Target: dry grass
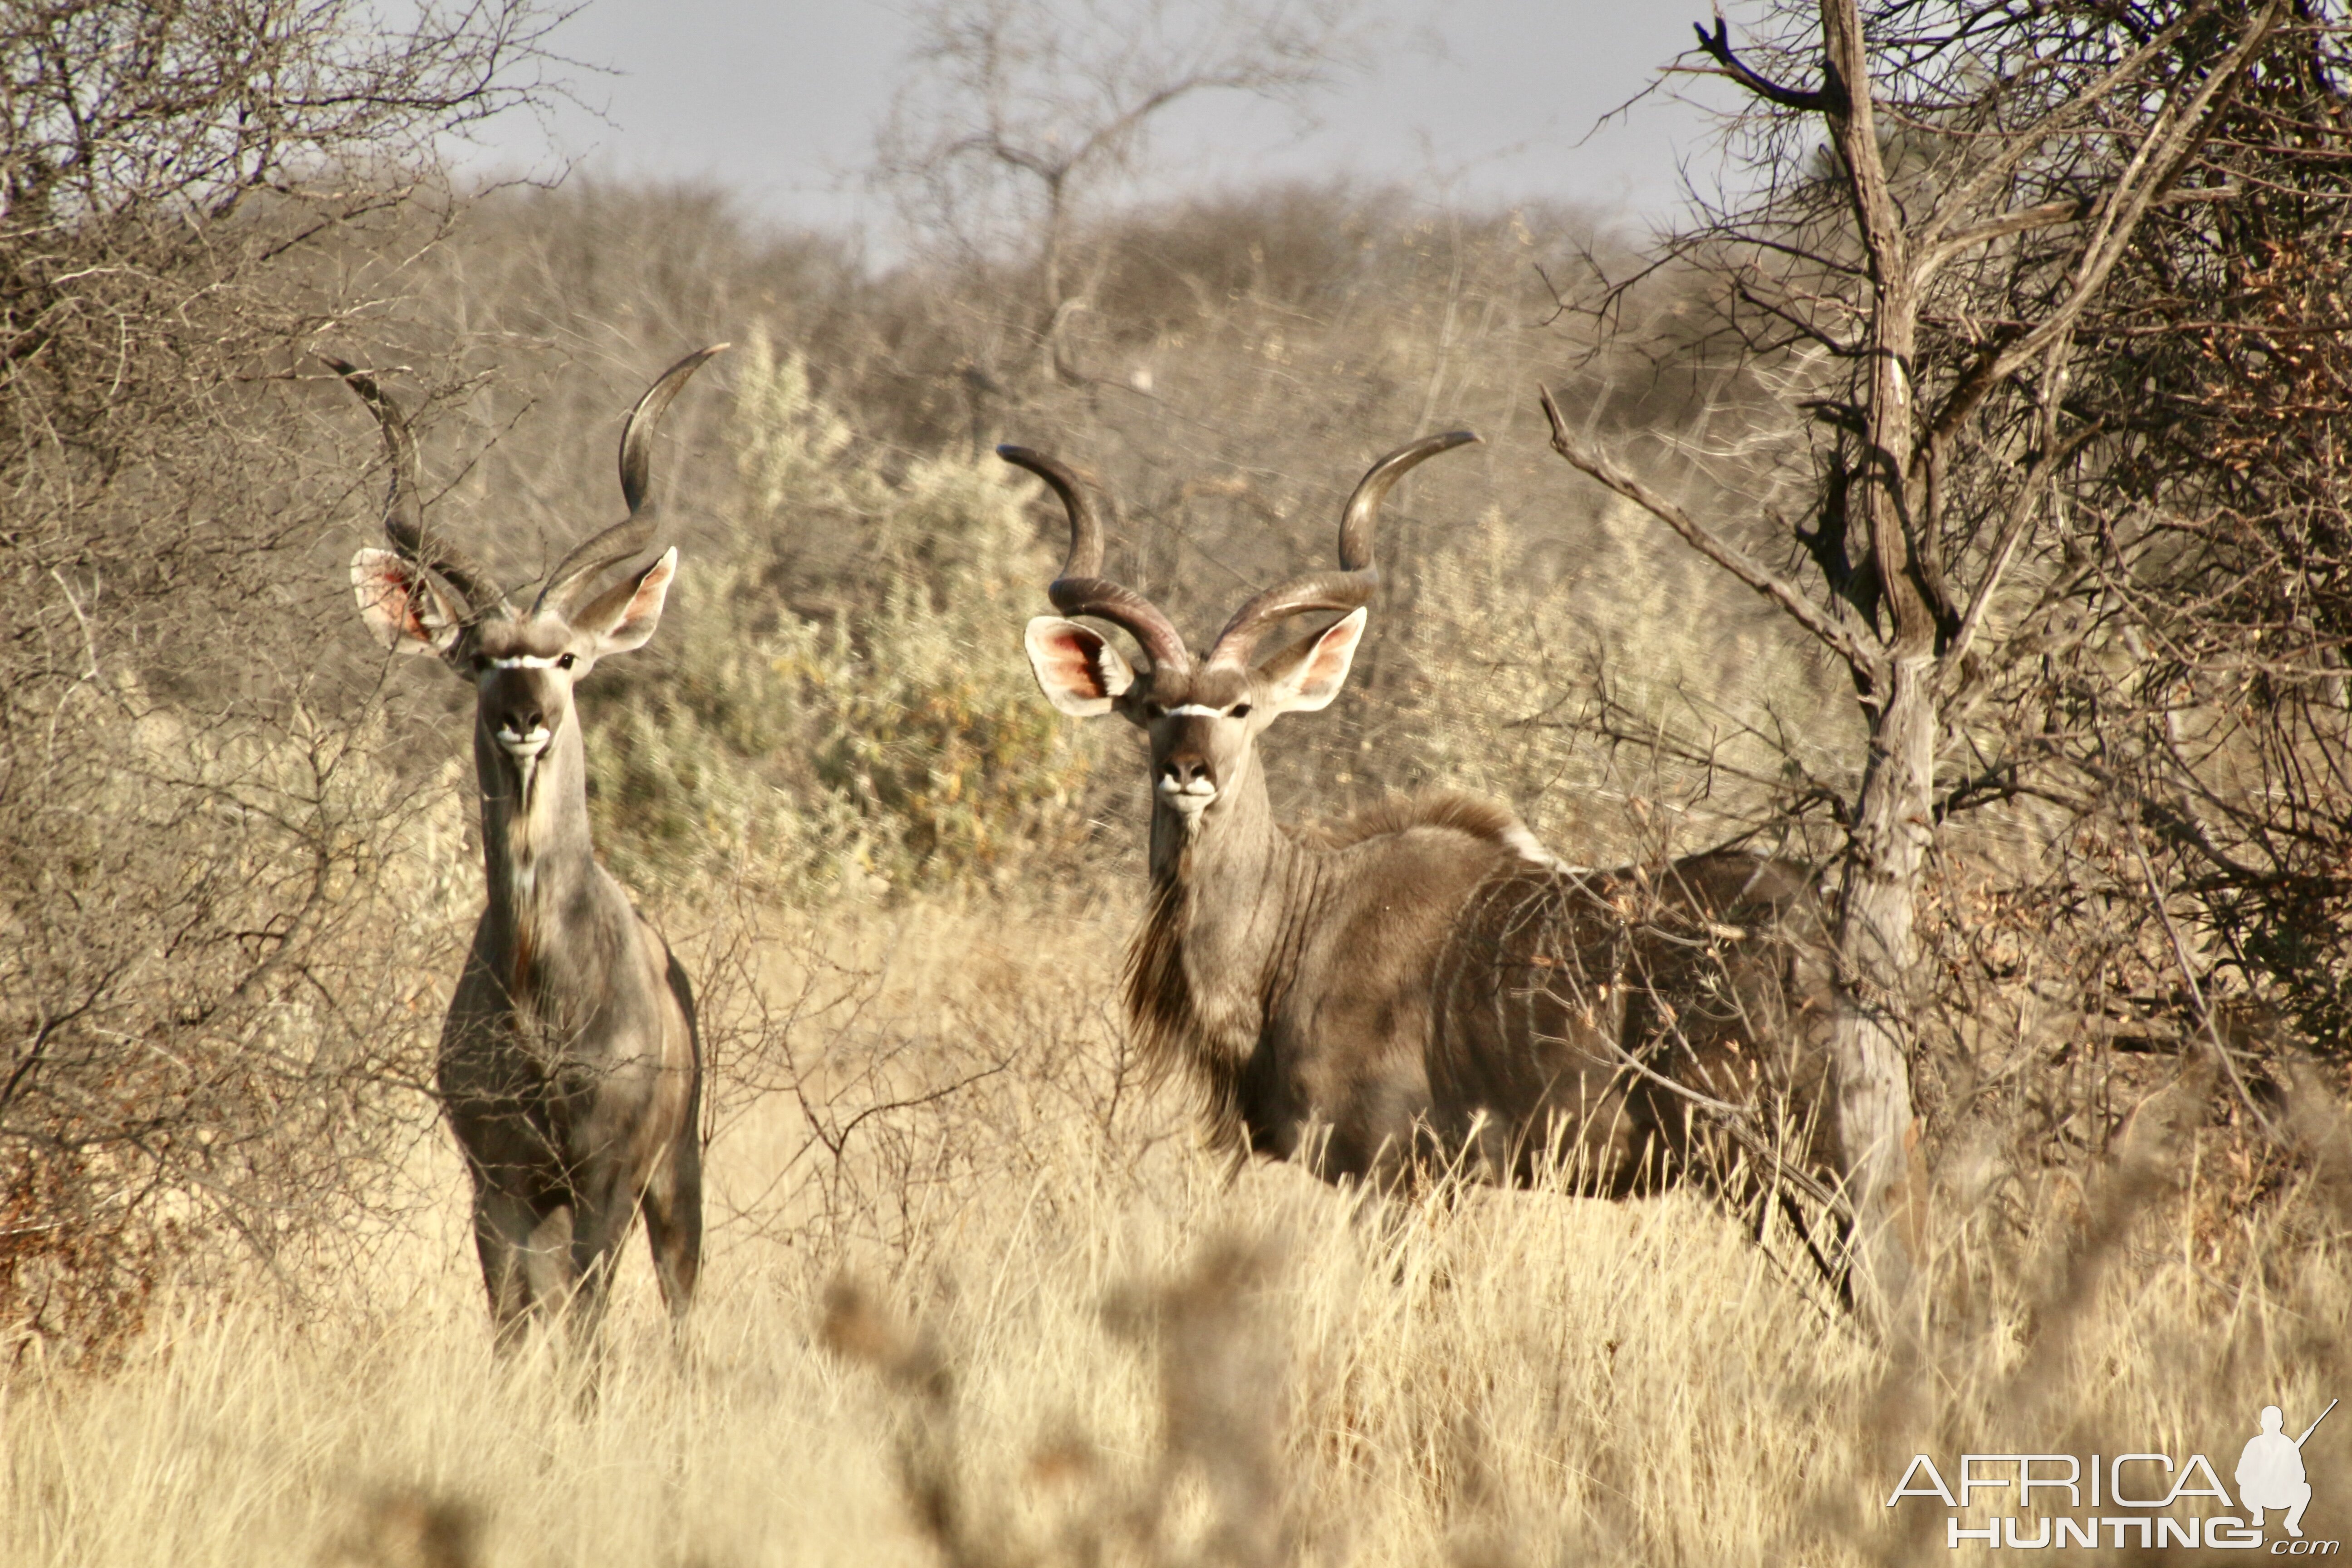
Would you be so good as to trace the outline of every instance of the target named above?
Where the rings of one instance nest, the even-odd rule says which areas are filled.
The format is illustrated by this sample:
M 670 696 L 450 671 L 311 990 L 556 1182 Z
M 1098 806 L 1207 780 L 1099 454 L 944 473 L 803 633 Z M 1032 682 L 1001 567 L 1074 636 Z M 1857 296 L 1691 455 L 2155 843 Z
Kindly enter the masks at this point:
M 436 1195 L 299 1309 L 269 1290 L 164 1310 L 116 1376 L 26 1373 L 0 1385 L 0 1562 L 182 1568 L 258 1562 L 365 1565 L 1158 1562 L 1856 1562 L 1945 1555 L 1940 1510 L 1878 1507 L 1911 1452 L 2130 1446 L 2209 1452 L 2224 1475 L 2259 1404 L 2314 1409 L 2345 1383 L 2334 1334 L 2349 1303 L 2330 1206 L 2308 1191 L 2231 1219 L 2205 1187 L 2181 1187 L 2199 1134 L 2156 1118 L 2108 1188 L 2064 1202 L 1978 1167 L 1948 1204 L 1937 1321 L 1919 1359 L 1890 1358 L 1812 1307 L 1734 1222 L 1687 1194 L 1625 1205 L 1478 1191 L 1372 1212 L 1282 1167 L 1228 1173 L 1181 1137 L 1181 1104 L 1128 1082 L 1099 993 L 1124 914 L 1025 917 L 941 905 L 845 913 L 820 929 L 766 931 L 741 994 L 803 1001 L 789 1033 L 808 1095 L 724 1093 L 712 1152 L 714 1233 L 689 1354 L 672 1357 L 644 1259 L 631 1250 L 594 1394 L 548 1342 L 509 1365 L 493 1359 L 446 1141 L 425 1141 L 413 1178 Z M 2312 1447 L 2315 1481 L 2352 1444 Z M 1990 1218 L 2003 1204 L 2026 1213 L 2026 1237 Z

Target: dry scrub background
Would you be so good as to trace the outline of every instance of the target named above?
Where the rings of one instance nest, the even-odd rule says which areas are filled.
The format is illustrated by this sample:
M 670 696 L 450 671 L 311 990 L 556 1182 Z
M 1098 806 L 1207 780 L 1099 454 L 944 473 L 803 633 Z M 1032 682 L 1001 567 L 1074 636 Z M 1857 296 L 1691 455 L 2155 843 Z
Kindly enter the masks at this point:
M 371 154 L 496 105 L 481 76 L 424 92 L 308 144 L 322 162 L 194 208 L 89 191 L 0 234 L 0 1562 L 101 1565 L 1240 1562 L 1885 1562 L 1945 1558 L 1936 1510 L 1879 1507 L 1914 1451 L 2233 1452 L 2265 1402 L 2302 1417 L 2342 1392 L 2351 1184 L 2342 1042 L 2314 1029 L 2341 968 L 2341 689 L 2285 661 L 2242 681 L 2226 626 L 2193 670 L 2257 729 L 2281 689 L 2321 714 L 2269 761 L 2298 782 L 2297 1014 L 2230 956 L 2135 754 L 2067 755 L 2071 734 L 2155 710 L 2126 637 L 2105 629 L 2038 668 L 2036 701 L 1983 717 L 1984 738 L 2108 772 L 2068 796 L 2026 768 L 2017 796 L 1945 826 L 1930 881 L 1915 1069 L 1934 1172 L 1927 1336 L 1895 1355 L 1821 1309 L 1790 1246 L 1684 1194 L 1623 1205 L 1474 1191 L 1373 1210 L 1279 1168 L 1232 1172 L 1197 1152 L 1181 1091 L 1141 1080 L 1113 1000 L 1124 938 L 1140 902 L 1144 800 L 1131 736 L 1059 721 L 1034 693 L 1018 646 L 1063 544 L 1055 511 L 988 451 L 1012 438 L 1093 467 L 1117 499 L 1110 565 L 1203 635 L 1251 588 L 1328 557 L 1339 499 L 1370 459 L 1418 433 L 1468 425 L 1487 443 L 1414 475 L 1382 521 L 1383 595 L 1347 696 L 1268 742 L 1277 809 L 1315 816 L 1433 783 L 1498 794 L 1572 858 L 1602 863 L 1748 840 L 1818 855 L 1858 751 L 1851 690 L 1764 606 L 1552 458 L 1533 399 L 1538 382 L 1780 570 L 1806 564 L 1768 510 L 1804 500 L 1768 365 L 1725 357 L 1692 274 L 1660 271 L 1593 320 L 1560 307 L 1643 257 L 1568 211 L 1444 211 L 1408 191 L 1312 185 L 1088 207 L 1059 235 L 1055 276 L 1019 245 L 923 254 L 879 269 L 835 237 L 756 231 L 717 192 L 594 184 L 479 194 L 371 180 Z M 711 1072 L 709 1265 L 687 1354 L 672 1358 L 633 1247 L 593 1399 L 552 1349 L 493 1362 L 454 1154 L 424 1086 L 479 883 L 463 683 L 371 648 L 350 604 L 345 563 L 378 529 L 383 481 L 372 423 L 311 354 L 368 364 L 414 407 L 438 519 L 522 580 L 614 510 L 610 441 L 645 379 L 692 345 L 737 341 L 674 411 L 656 466 L 686 562 L 658 638 L 584 688 L 598 847 L 684 954 L 702 1000 Z M 2251 743 L 2220 732 L 2185 817 L 2268 809 Z M 2314 1536 L 2344 1529 L 2352 1420 L 2313 1438 Z M 533 12 L 509 5 L 452 47 L 530 54 Z M 2131 580 L 2147 626 L 2202 580 Z M 2332 569 L 2326 537 L 2273 584 L 2287 603 Z M 2336 504 L 2328 462 L 2298 469 L 2320 536 Z M 2315 308 L 2308 274 L 2281 266 L 2273 314 Z M 2343 407 L 2307 404 L 2309 449 L 2328 452 Z M 2180 970 L 2231 988 L 2189 1006 Z
M 1243 589 L 1327 550 L 1339 499 L 1363 460 L 1423 426 L 1472 423 L 1491 439 L 1475 457 L 1420 477 L 1394 510 L 1383 558 L 1394 565 L 1359 681 L 1331 713 L 1293 721 L 1269 745 L 1285 809 L 1322 814 L 1429 781 L 1487 789 L 1512 800 L 1553 841 L 1597 861 L 1769 829 L 1790 759 L 1831 723 L 1823 675 L 1749 605 L 1546 466 L 1525 403 L 1543 342 L 1529 226 L 1540 214 L 1441 229 L 1385 197 L 1296 191 L 1260 197 L 1307 258 L 1255 243 L 1255 279 L 1158 338 L 1148 400 L 1129 384 L 975 395 L 957 363 L 918 330 L 947 329 L 822 256 L 742 234 L 719 204 L 681 193 L 525 194 L 495 200 L 349 328 L 417 405 L 444 520 L 521 574 L 610 512 L 609 432 L 649 370 L 681 345 L 733 335 L 741 345 L 681 405 L 658 461 L 687 565 L 660 637 L 584 694 L 600 847 L 688 956 L 711 1057 L 709 1266 L 683 1364 L 664 1345 L 634 1245 L 593 1401 L 545 1350 L 502 1367 L 490 1359 L 460 1176 L 420 1076 L 478 901 L 462 683 L 362 651 L 316 682 L 351 716 L 329 775 L 368 803 L 365 900 L 311 946 L 311 993 L 372 997 L 377 1070 L 362 1118 L 319 1150 L 328 1175 L 308 1199 L 265 1194 L 275 1232 L 167 1197 L 141 1210 L 154 1252 L 129 1321 L 26 1321 L 0 1385 L 0 1559 L 70 1564 L 1898 1561 L 1943 1552 L 1927 1511 L 1878 1507 L 1909 1455 L 2008 1447 L 2220 1451 L 2276 1400 L 2300 1412 L 2342 1387 L 2344 1138 L 2316 1077 L 2269 1102 L 2298 1152 L 2248 1145 L 2232 1102 L 2179 1057 L 2126 1053 L 2064 1032 L 2047 1010 L 1965 1015 L 1975 1110 L 1939 1122 L 1934 1328 L 1916 1362 L 1895 1362 L 1822 1311 L 1785 1237 L 1750 1246 L 1740 1221 L 1685 1194 L 1613 1207 L 1553 1194 L 1449 1193 L 1393 1213 L 1366 1209 L 1283 1168 L 1235 1174 L 1195 1151 L 1181 1094 L 1141 1082 L 1123 1042 L 1112 978 L 1139 898 L 1142 795 L 1129 737 L 1062 723 L 1035 698 L 1017 652 L 1058 554 L 1058 529 L 1031 487 L 983 453 L 995 436 L 1020 437 L 1097 463 L 1127 503 L 1116 534 L 1125 565 L 1189 624 L 1208 626 Z M 361 644 L 341 563 L 373 530 L 379 479 L 362 413 L 330 384 L 298 381 L 281 397 L 303 437 L 346 468 L 293 600 L 319 636 Z M 1958 938 L 2017 941 L 1987 888 L 2000 856 L 1954 861 Z M 151 725 L 157 755 L 245 759 L 259 778 L 319 749 L 218 751 Z M 1358 224 L 1344 289 L 1309 275 L 1339 218 Z M 413 358 L 404 377 L 394 343 L 457 333 L 455 358 Z M 2339 1465 L 2349 1428 L 2322 1428 L 2313 1468 Z M 300 1137 L 299 1120 L 261 1121 L 255 1140 Z

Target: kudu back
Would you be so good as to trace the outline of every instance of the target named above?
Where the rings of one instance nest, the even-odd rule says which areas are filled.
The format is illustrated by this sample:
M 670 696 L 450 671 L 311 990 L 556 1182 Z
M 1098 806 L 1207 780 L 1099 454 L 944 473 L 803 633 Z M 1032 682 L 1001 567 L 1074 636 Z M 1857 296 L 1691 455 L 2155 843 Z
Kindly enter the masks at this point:
M 1441 1168 L 1512 1183 L 1556 1171 L 1580 1191 L 1624 1196 L 1693 1170 L 1712 1180 L 1788 1177 L 1818 1198 L 1832 1194 L 1833 1138 L 1820 1123 L 1832 972 L 1822 908 L 1811 878 L 1798 865 L 1734 850 L 1614 870 L 1576 869 L 1557 859 L 1503 806 L 1452 794 L 1389 803 L 1333 828 L 1291 828 L 1274 820 L 1255 748 L 1276 717 L 1327 707 L 1345 683 L 1377 582 L 1372 537 L 1380 503 L 1399 478 L 1423 460 L 1476 438 L 1458 432 L 1407 445 L 1370 468 L 1342 511 L 1339 570 L 1307 574 L 1257 595 L 1237 609 L 1205 656 L 1195 658 L 1165 616 L 1136 591 L 1103 577 L 1101 528 L 1088 488 L 1057 461 L 1016 447 L 999 454 L 1045 479 L 1069 514 L 1072 548 L 1049 596 L 1060 615 L 1032 619 L 1024 639 L 1037 680 L 1056 709 L 1076 717 L 1118 712 L 1147 735 L 1152 793 L 1150 907 L 1129 955 L 1126 1007 L 1146 1050 L 1199 1090 L 1214 1136 L 1237 1150 L 1307 1163 L 1325 1178 L 1405 1184 Z M 1285 620 L 1338 612 L 1338 622 L 1260 660 L 1257 645 Z M 1080 616 L 1126 629 L 1149 662 L 1140 672 Z
M 425 523 L 416 447 L 401 410 L 367 375 L 339 361 L 328 362 L 376 413 L 394 476 L 384 528 L 392 548 L 359 550 L 350 571 L 366 625 L 394 651 L 436 656 L 477 691 L 473 744 L 488 895 L 440 1036 L 436 1077 L 442 1103 L 472 1178 L 475 1236 L 499 1347 L 510 1348 L 531 1319 L 564 1304 L 592 1335 L 618 1250 L 642 1210 L 660 1289 L 674 1322 L 683 1321 L 698 1280 L 701 1232 L 699 1108 L 701 1057 L 693 998 L 683 967 L 591 850 L 583 749 L 572 691 L 600 658 L 640 647 L 654 635 L 678 562 L 674 546 L 598 593 L 606 574 L 653 547 L 656 523 L 649 495 L 650 445 L 662 415 L 690 376 L 722 343 L 684 358 L 654 384 L 629 414 L 620 447 L 620 479 L 630 516 L 573 547 L 524 610 L 453 542 Z

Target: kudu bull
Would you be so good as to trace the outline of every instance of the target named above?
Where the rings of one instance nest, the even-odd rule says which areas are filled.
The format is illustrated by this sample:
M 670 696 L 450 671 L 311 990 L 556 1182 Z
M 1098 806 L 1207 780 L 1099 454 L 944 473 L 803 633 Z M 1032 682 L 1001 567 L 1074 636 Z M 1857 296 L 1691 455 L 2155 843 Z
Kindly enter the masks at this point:
M 1118 711 L 1149 737 L 1151 796 L 1149 910 L 1129 952 L 1126 1006 L 1146 1052 L 1201 1091 L 1213 1134 L 1232 1148 L 1307 1162 L 1327 1179 L 1394 1184 L 1439 1167 L 1515 1183 L 1557 1168 L 1580 1191 L 1622 1196 L 1693 1168 L 1718 1182 L 1733 1168 L 1830 1198 L 1834 1131 L 1818 1125 L 1831 975 L 1817 892 L 1801 867 L 1740 851 L 1708 853 L 1654 867 L 1593 872 L 1563 865 L 1502 806 L 1444 794 L 1380 806 L 1333 830 L 1297 830 L 1275 822 L 1255 748 L 1281 714 L 1321 710 L 1339 695 L 1367 625 L 1377 510 L 1398 479 L 1428 458 L 1476 439 L 1458 432 L 1417 441 L 1374 464 L 1344 508 L 1337 571 L 1308 574 L 1256 595 L 1234 614 L 1205 658 L 1195 658 L 1164 614 L 1138 593 L 1102 576 L 1102 533 L 1089 492 L 1055 460 L 1011 446 L 999 454 L 1045 479 L 1068 512 L 1072 546 L 1048 596 L 1062 615 L 1032 619 L 1024 639 L 1037 680 L 1056 709 L 1077 717 Z M 1290 616 L 1340 612 L 1322 632 L 1254 664 L 1259 641 Z M 1083 615 L 1125 628 L 1150 659 L 1140 674 L 1099 634 L 1070 618 Z
M 436 1069 L 440 1098 L 473 1180 L 475 1236 L 499 1347 L 510 1348 L 531 1318 L 566 1301 L 591 1335 L 619 1248 L 642 1208 L 660 1289 L 674 1323 L 682 1321 L 696 1287 L 700 1252 L 699 1039 L 688 980 L 674 954 L 593 855 L 586 806 L 584 751 L 572 691 L 601 658 L 638 648 L 654 635 L 678 559 L 675 546 L 600 594 L 599 580 L 653 544 L 656 517 L 648 497 L 650 450 L 659 418 L 690 376 L 722 343 L 680 360 L 640 398 L 623 429 L 618 467 L 629 517 L 573 547 L 524 611 L 452 542 L 425 526 L 416 447 L 401 411 L 370 377 L 338 361 L 328 362 L 375 412 L 389 452 L 392 479 L 384 528 L 393 548 L 359 550 L 351 574 L 366 623 L 391 649 L 438 657 L 477 689 L 473 741 L 488 897 L 442 1030 Z

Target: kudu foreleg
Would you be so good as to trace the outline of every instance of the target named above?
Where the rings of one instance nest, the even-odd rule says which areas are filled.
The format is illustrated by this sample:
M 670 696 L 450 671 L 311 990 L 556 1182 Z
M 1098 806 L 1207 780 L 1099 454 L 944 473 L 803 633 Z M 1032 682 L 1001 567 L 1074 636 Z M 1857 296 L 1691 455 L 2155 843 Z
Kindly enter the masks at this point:
M 590 1188 L 584 1184 L 575 1196 L 569 1258 L 571 1277 L 567 1315 L 574 1340 L 583 1347 L 594 1345 L 600 1333 L 611 1279 L 617 1266 L 619 1249 L 636 1216 L 639 1194 L 635 1185 L 614 1173 L 603 1175 Z
M 530 1268 L 531 1237 L 542 1216 L 519 1196 L 478 1184 L 473 1216 L 475 1237 L 494 1326 L 494 1342 L 501 1355 L 518 1347 L 530 1318 L 534 1295 Z

